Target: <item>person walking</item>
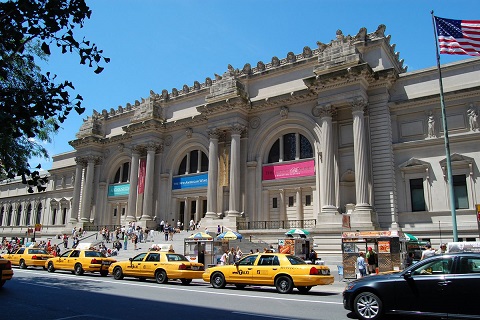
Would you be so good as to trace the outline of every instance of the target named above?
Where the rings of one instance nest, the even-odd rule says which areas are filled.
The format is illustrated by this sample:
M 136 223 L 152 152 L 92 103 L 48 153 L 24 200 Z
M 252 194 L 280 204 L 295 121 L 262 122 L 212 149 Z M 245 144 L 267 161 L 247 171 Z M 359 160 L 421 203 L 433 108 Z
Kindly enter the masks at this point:
M 366 258 L 368 266 L 368 273 L 371 274 L 375 273 L 376 272 L 377 262 L 377 256 L 376 252 L 371 248 L 373 247 L 368 247 L 368 250 L 366 254 Z
M 366 270 L 366 263 L 364 257 L 364 253 L 362 252 L 360 252 L 358 257 L 357 260 L 357 266 L 359 273 L 360 278 L 362 278 L 365 276 L 366 276 L 367 271 Z
M 127 233 L 124 233 L 124 237 L 123 239 L 124 243 L 123 246 L 124 250 L 127 250 L 128 238 L 128 237 Z

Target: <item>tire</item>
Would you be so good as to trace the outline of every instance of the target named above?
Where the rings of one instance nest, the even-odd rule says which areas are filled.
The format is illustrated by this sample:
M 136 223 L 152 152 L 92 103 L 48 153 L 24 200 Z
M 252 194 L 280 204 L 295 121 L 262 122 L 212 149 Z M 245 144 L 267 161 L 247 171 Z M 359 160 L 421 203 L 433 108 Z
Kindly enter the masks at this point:
M 302 293 L 308 293 L 312 288 L 312 286 L 298 286 L 297 289 Z
M 189 285 L 192 281 L 192 279 L 180 279 L 183 286 L 184 285 Z
M 155 274 L 155 278 L 156 282 L 160 284 L 164 284 L 168 282 L 168 278 L 166 272 L 163 270 L 157 270 L 157 272 Z
M 22 269 L 26 269 L 27 267 L 27 266 L 24 260 L 22 260 L 24 259 L 20 260 L 19 264 L 19 268 Z
M 220 289 L 224 288 L 226 285 L 226 283 L 224 275 L 220 272 L 216 272 L 211 276 L 210 281 L 210 282 L 213 288 Z
M 101 269 L 100 274 L 102 277 L 106 277 L 108 274 L 108 270 L 102 270 Z
M 51 273 L 55 272 L 55 270 L 53 262 L 49 262 L 47 267 L 47 271 Z
M 81 264 L 80 263 L 76 263 L 78 264 L 75 264 L 74 270 L 74 274 L 78 276 L 79 275 L 83 275 L 84 271 Z
M 122 280 L 124 277 L 123 272 L 121 267 L 118 266 L 114 268 L 113 272 L 113 276 L 115 280 Z
M 275 280 L 275 284 L 277 292 L 284 294 L 291 293 L 293 289 L 293 283 L 292 279 L 287 276 L 280 276 Z
M 356 315 L 362 320 L 376 320 L 381 318 L 383 311 L 383 305 L 381 299 L 376 295 L 370 292 L 362 292 L 355 297 L 354 302 L 353 308 Z
M 247 285 L 241 284 L 235 284 L 235 287 L 238 289 L 244 289 L 246 286 Z

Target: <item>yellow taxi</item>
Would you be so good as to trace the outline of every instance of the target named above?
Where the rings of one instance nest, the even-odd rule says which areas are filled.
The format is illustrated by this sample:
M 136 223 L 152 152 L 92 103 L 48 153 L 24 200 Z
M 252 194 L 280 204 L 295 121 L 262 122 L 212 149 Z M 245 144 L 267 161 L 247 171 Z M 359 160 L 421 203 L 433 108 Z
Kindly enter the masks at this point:
M 27 247 L 20 247 L 16 252 L 9 254 L 3 256 L 3 258 L 9 260 L 13 266 L 14 265 L 18 266 L 22 269 L 25 269 L 30 266 L 37 267 L 45 267 L 45 261 L 50 258 L 53 258 L 54 256 L 48 253 L 45 249 L 41 248 Z
M 99 272 L 103 276 L 107 276 L 109 266 L 117 260 L 107 257 L 102 252 L 91 249 L 72 249 L 66 251 L 60 256 L 48 259 L 45 263 L 45 266 L 48 272 L 54 272 L 57 270 L 66 270 L 71 272 L 76 275 L 81 275 L 85 272 Z
M 109 266 L 109 273 L 113 275 L 114 279 L 120 280 L 126 277 L 133 277 L 141 279 L 150 278 L 154 278 L 158 284 L 166 284 L 169 280 L 178 279 L 185 285 L 191 283 L 192 279 L 201 279 L 204 271 L 204 265 L 196 262 L 192 262 L 182 255 L 177 253 L 162 251 L 150 251 L 141 253 L 126 261 L 117 262 Z
M 11 262 L 8 260 L 0 258 L 0 287 L 4 287 L 3 286 L 7 280 L 11 280 L 13 276 L 13 271 L 11 267 Z
M 320 285 L 326 285 L 334 283 L 334 278 L 330 273 L 330 269 L 326 266 L 308 264 L 300 258 L 290 254 L 274 253 L 260 253 L 246 256 L 233 265 L 223 265 L 208 268 L 202 276 L 203 280 L 210 283 L 215 288 L 223 288 L 228 284 L 234 284 L 239 288 L 243 288 L 248 285 L 254 285 L 275 286 L 278 293 L 291 293 L 295 287 L 302 293 L 308 292 L 313 286 Z

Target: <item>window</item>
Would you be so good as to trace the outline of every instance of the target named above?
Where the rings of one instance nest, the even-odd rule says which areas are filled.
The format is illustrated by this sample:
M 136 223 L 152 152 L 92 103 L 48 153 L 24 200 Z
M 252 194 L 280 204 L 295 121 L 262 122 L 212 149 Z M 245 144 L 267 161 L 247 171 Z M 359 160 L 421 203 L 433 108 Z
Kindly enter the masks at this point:
M 52 214 L 52 225 L 55 225 L 56 221 L 57 212 L 57 208 L 54 208 Z
M 5 225 L 10 226 L 11 226 L 12 220 L 13 211 L 13 207 L 11 206 L 10 206 L 7 217 L 7 224 Z
M 67 209 L 65 208 L 62 209 L 63 214 L 62 215 L 62 223 L 63 225 L 67 223 L 66 222 Z
M 180 164 L 178 170 L 178 175 L 184 175 L 192 173 L 207 172 L 208 170 L 208 158 L 204 152 L 200 150 L 192 150 L 185 155 Z
M 291 161 L 301 159 L 313 158 L 313 150 L 312 146 L 310 142 L 306 137 L 301 134 L 297 133 L 289 133 L 278 138 L 273 144 L 269 152 L 267 163 L 273 163 L 285 161 Z
M 30 225 L 31 220 L 32 206 L 30 203 L 27 208 L 26 218 L 25 221 L 25 225 Z
M 421 266 L 413 271 L 412 274 L 415 275 L 431 275 L 450 274 L 451 272 L 452 267 L 453 263 L 453 258 L 449 257 L 450 258 L 447 258 L 436 260 Z
M 272 207 L 273 208 L 278 208 L 277 198 L 275 197 L 271 200 L 273 200 Z
M 42 204 L 39 204 L 37 208 L 37 210 L 35 222 L 36 224 L 40 224 L 41 222 L 42 208 Z
M 4 225 L 3 224 L 4 210 L 5 212 L 4 207 L 2 207 L 0 213 L 0 226 Z
M 418 178 L 416 179 L 410 179 L 410 191 L 412 210 L 413 212 L 418 211 L 425 211 L 425 201 L 423 184 L 423 180 L 422 178 Z
M 129 169 L 130 163 L 128 162 L 124 162 L 117 170 L 114 179 L 113 183 L 123 183 L 128 182 L 129 176 Z
M 463 175 L 454 175 L 453 178 L 453 186 L 455 201 L 455 209 L 468 209 L 469 207 L 468 201 L 468 197 L 466 181 L 466 177 L 463 173 Z
M 113 216 L 116 217 L 117 215 L 117 208 L 114 208 L 113 212 Z
M 307 206 L 311 206 L 311 195 L 306 195 L 305 200 L 305 205 Z
M 21 222 L 22 206 L 20 205 L 17 209 L 16 224 L 16 226 L 20 226 Z
M 293 207 L 294 203 L 294 197 L 292 196 L 291 195 L 288 199 L 288 205 L 289 207 Z

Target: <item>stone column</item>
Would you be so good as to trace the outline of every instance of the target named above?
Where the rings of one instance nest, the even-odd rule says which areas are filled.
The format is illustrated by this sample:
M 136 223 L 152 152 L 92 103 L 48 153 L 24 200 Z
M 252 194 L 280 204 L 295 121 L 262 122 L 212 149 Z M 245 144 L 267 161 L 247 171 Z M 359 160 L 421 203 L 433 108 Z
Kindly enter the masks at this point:
M 188 230 L 190 220 L 190 202 L 188 197 L 185 197 L 184 199 L 185 203 L 184 210 L 184 220 L 183 222 L 184 226 L 184 230 Z
M 149 144 L 147 147 L 146 171 L 145 176 L 145 188 L 144 193 L 143 212 L 141 218 L 143 220 L 148 220 L 148 221 L 152 220 L 152 216 L 153 198 L 154 172 L 155 168 L 155 155 L 157 146 L 154 144 Z
M 334 110 L 331 105 L 325 105 L 320 108 L 320 114 L 322 126 L 322 145 L 323 151 L 321 159 L 322 163 L 321 181 L 321 194 L 323 195 L 321 212 L 327 214 L 333 214 L 338 212 L 337 208 L 335 205 L 335 186 L 334 179 L 335 175 L 334 166 L 333 129 L 332 131 L 332 117 Z
M 296 190 L 296 216 L 297 220 L 303 220 L 303 206 L 302 195 L 302 191 L 300 187 L 297 187 Z
M 80 197 L 82 185 L 82 176 L 84 164 L 83 159 L 76 157 L 78 158 L 75 158 L 76 163 L 76 167 L 74 185 L 74 190 L 72 202 L 72 207 L 71 212 L 70 223 L 74 223 L 78 222 L 79 211 L 80 203 Z
M 247 195 L 246 204 L 246 212 L 245 216 L 248 216 L 250 219 L 250 221 L 254 221 L 258 220 L 258 214 L 256 211 L 256 204 L 257 200 L 256 199 L 257 183 L 256 179 L 257 161 L 251 161 L 247 163 L 247 186 L 249 186 L 246 191 Z M 254 187 L 250 187 L 253 185 Z
M 368 164 L 367 159 L 367 146 L 365 129 L 364 111 L 366 104 L 363 99 L 357 99 L 352 104 L 353 128 L 354 147 L 355 167 L 356 206 L 354 210 L 371 210 L 371 207 L 369 203 L 368 191 L 369 185 Z
M 86 178 L 85 180 L 83 196 L 82 200 L 81 217 L 81 222 L 90 222 L 90 212 L 92 200 L 93 184 L 94 176 L 95 162 L 97 158 L 90 155 L 87 160 Z
M 218 178 L 218 144 L 219 132 L 216 130 L 210 130 L 208 133 L 210 138 L 209 145 L 209 163 L 208 174 L 207 197 L 207 207 L 206 218 L 217 218 L 216 210 L 217 212 L 217 200 Z
M 201 218 L 200 213 L 201 199 L 202 201 L 201 197 L 196 197 L 196 207 L 194 221 L 195 223 L 199 223 L 197 222 L 200 221 Z
M 284 223 L 287 221 L 286 204 L 286 197 L 284 188 L 279 190 L 280 194 L 279 208 L 279 217 L 281 222 Z
M 229 207 L 228 216 L 239 216 L 240 202 L 240 139 L 242 131 L 245 129 L 243 126 L 237 124 L 232 127 L 231 132 L 231 145 L 230 168 L 229 197 Z
M 130 185 L 128 201 L 128 209 L 126 218 L 126 222 L 131 222 L 136 220 L 136 209 L 137 195 L 138 177 L 139 163 L 139 159 L 140 153 L 135 148 L 132 152 L 132 156 L 130 176 Z

